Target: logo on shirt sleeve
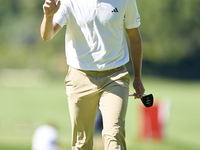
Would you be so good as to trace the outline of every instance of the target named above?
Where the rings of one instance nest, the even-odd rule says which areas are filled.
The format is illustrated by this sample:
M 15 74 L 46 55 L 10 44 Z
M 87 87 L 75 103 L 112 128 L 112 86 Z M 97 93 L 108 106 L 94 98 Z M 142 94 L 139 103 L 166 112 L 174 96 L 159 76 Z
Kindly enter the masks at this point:
M 136 22 L 139 22 L 141 20 L 140 15 L 136 18 Z

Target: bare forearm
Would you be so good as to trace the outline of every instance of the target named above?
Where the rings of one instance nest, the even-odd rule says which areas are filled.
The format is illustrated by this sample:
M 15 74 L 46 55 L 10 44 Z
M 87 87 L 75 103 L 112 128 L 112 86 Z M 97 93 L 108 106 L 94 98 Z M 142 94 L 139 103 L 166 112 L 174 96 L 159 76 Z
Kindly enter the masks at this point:
M 142 63 L 142 55 L 143 55 L 141 42 L 141 38 L 139 36 L 139 38 L 135 40 L 135 39 L 130 41 L 130 52 L 132 64 L 133 65 L 134 75 L 135 79 L 141 79 L 141 75 Z
M 51 40 L 53 38 L 54 34 L 53 20 L 53 16 L 51 17 L 46 17 L 46 16 L 45 14 L 41 25 L 41 29 L 40 30 L 42 39 L 45 41 Z
M 142 83 L 141 77 L 142 63 L 142 56 L 143 58 L 142 43 L 140 33 L 138 28 L 135 28 L 131 29 L 127 29 L 127 33 L 129 38 L 130 46 L 130 56 L 132 61 L 134 73 L 134 77 L 133 86 L 136 92 L 137 93 L 134 93 L 135 98 L 140 98 L 141 96 L 145 91 L 144 87 Z

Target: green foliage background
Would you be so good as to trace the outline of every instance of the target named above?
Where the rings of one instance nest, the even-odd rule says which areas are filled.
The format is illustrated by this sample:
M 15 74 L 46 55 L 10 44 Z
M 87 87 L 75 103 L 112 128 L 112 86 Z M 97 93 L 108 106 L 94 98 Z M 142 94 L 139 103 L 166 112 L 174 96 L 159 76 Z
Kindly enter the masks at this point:
M 200 21 L 199 17 L 200 11 L 200 0 L 167 0 L 163 1 L 157 0 L 137 0 L 138 9 L 142 19 L 140 29 L 143 40 L 144 56 L 144 74 L 165 75 L 175 77 L 200 78 L 200 72 L 198 68 L 200 64 L 199 58 L 200 50 Z M 61 72 L 65 70 L 64 41 L 65 28 L 62 29 L 53 40 L 46 42 L 42 41 L 39 31 L 41 22 L 43 17 L 43 13 L 42 6 L 45 1 L 39 0 L 32 1 L 22 0 L 1 0 L 0 11 L 0 68 L 39 68 Z M 183 74 L 187 74 L 184 77 Z

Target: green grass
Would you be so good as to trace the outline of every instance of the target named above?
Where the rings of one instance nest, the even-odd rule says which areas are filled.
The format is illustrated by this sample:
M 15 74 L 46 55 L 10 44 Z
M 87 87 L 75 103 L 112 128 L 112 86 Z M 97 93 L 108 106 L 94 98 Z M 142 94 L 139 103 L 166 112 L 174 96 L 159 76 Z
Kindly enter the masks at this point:
M 65 86 L 63 80 L 65 79 L 59 79 L 56 81 L 46 81 L 40 85 L 36 86 L 24 87 L 19 85 L 15 87 L 9 87 L 9 85 L 1 84 L 0 82 L 0 150 L 30 150 L 32 134 L 38 126 L 47 122 L 48 121 L 53 122 L 57 125 L 60 137 L 59 138 L 59 143 L 63 146 L 68 148 L 70 147 L 71 137 L 70 123 L 68 109 L 67 99 L 65 93 Z M 137 140 L 138 120 L 138 107 L 141 103 L 140 101 L 130 98 L 126 120 L 127 140 L 127 146 L 129 150 L 135 150 L 133 149 L 142 150 L 195 150 L 200 149 L 200 145 L 199 141 L 200 137 L 200 121 L 199 116 L 200 112 L 199 108 L 200 104 L 200 100 L 197 93 L 200 91 L 200 81 L 186 81 L 174 80 L 158 78 L 146 77 L 143 81 L 147 93 L 153 93 L 156 100 L 157 101 L 167 97 L 170 101 L 171 105 L 170 118 L 167 124 L 165 139 L 160 143 L 156 143 L 152 140 L 148 140 L 142 143 Z M 133 92 L 132 86 L 130 93 Z

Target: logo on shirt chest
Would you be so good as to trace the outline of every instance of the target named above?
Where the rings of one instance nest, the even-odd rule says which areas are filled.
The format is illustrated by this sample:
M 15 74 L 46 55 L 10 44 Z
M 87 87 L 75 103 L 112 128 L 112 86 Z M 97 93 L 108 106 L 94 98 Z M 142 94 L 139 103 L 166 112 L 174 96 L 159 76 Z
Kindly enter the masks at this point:
M 124 8 L 122 6 L 118 7 L 120 6 L 114 6 L 110 4 L 101 4 L 97 9 L 97 15 L 96 13 L 97 17 L 96 15 L 97 18 L 103 25 L 108 24 L 112 26 L 119 25 L 119 24 L 123 24 L 124 14 L 122 9 Z
M 113 26 L 119 25 L 121 26 L 123 24 L 124 14 L 122 9 L 125 7 L 119 6 L 114 6 L 110 4 L 106 3 L 99 3 L 95 10 L 91 9 L 85 9 L 80 11 L 80 15 L 78 15 L 79 17 L 77 21 L 77 23 L 81 26 L 85 26 L 94 25 L 94 23 L 99 23 L 104 26 L 106 25 Z M 77 10 L 76 14 L 78 12 Z
M 115 9 L 112 10 L 112 12 L 116 12 L 117 14 L 118 10 L 116 6 Z

